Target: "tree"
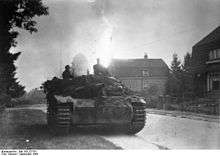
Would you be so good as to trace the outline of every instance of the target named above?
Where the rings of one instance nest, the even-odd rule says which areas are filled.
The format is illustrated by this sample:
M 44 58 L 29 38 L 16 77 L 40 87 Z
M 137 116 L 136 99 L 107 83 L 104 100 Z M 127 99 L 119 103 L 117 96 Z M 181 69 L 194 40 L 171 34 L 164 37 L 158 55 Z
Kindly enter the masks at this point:
M 184 61 L 182 65 L 182 83 L 183 94 L 193 94 L 193 80 L 192 65 L 192 57 L 190 53 L 186 53 L 186 55 L 184 57 Z
M 187 52 L 185 56 L 184 57 L 184 61 L 182 67 L 183 70 L 187 72 L 190 72 L 192 63 L 192 58 L 191 54 Z
M 15 28 L 25 29 L 31 33 L 37 31 L 36 24 L 38 23 L 34 19 L 35 16 L 48 15 L 48 8 L 42 4 L 42 0 L 1 0 L 0 3 L 0 93 L 6 94 L 12 97 L 17 97 L 21 96 L 24 92 L 24 86 L 21 86 L 15 77 L 16 72 L 16 68 L 14 63 L 18 58 L 21 52 L 14 53 L 10 53 L 10 48 L 15 47 L 17 43 L 16 39 L 19 33 Z
M 181 86 L 182 88 L 181 80 L 182 72 L 181 65 L 181 61 L 179 59 L 177 54 L 173 54 L 173 59 L 171 63 L 171 69 L 169 75 L 168 80 L 166 84 L 166 93 L 170 95 L 176 96 L 180 96 L 181 92 Z
M 33 89 L 27 93 L 24 97 L 30 104 L 35 104 L 46 103 L 46 96 L 44 92 L 41 88 L 35 88 Z
M 193 95 L 193 83 L 192 64 L 192 57 L 190 53 L 186 53 L 185 57 L 184 55 L 184 60 L 182 64 L 180 60 L 179 61 L 177 54 L 175 54 L 173 55 L 173 59 L 171 64 L 171 68 L 167 83 L 166 84 L 166 93 L 169 95 L 180 97 L 184 97 L 186 96 Z
M 173 59 L 171 63 L 171 69 L 173 73 L 173 74 L 178 75 L 181 73 L 181 61 L 179 59 L 177 54 L 175 52 L 173 55 Z

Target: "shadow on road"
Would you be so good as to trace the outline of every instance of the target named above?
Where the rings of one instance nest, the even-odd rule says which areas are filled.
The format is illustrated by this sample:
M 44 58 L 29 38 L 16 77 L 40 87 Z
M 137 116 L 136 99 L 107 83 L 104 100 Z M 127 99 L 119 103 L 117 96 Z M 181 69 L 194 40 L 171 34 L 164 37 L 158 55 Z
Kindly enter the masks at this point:
M 104 126 L 106 127 L 100 126 L 80 126 L 76 127 L 73 127 L 71 128 L 69 133 L 67 134 L 62 134 L 65 135 L 101 135 L 109 136 L 116 135 L 125 135 L 124 130 L 123 128 L 119 127 L 110 127 Z M 25 133 L 24 132 L 33 136 L 38 136 L 51 137 L 58 136 L 49 131 L 47 124 L 36 124 L 34 125 L 24 125 L 22 129 L 23 132 L 21 133 Z
M 50 132 L 47 126 L 46 121 L 46 114 L 39 110 L 19 109 L 21 110 L 8 110 L 0 115 L 0 125 L 1 123 L 0 132 L 0 148 L 3 149 L 119 149 L 121 148 L 114 145 L 114 144 L 104 139 L 98 135 L 100 131 L 95 128 L 95 129 L 82 128 L 78 129 L 71 130 L 71 134 L 58 136 Z

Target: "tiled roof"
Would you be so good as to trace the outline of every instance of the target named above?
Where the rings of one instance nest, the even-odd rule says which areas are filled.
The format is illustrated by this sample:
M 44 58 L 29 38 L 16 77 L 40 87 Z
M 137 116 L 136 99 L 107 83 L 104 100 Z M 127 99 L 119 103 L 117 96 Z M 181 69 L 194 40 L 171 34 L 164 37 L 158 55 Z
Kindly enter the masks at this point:
M 112 64 L 114 64 L 116 66 L 123 66 L 138 67 L 167 67 L 166 63 L 161 59 L 113 59 L 111 63 Z
M 117 77 L 129 77 L 136 76 L 138 77 L 143 76 L 142 73 L 143 70 L 147 70 L 151 76 L 167 76 L 168 72 L 168 67 L 165 62 L 161 59 L 125 59 L 127 60 L 121 59 L 113 59 L 109 67 L 110 71 Z
M 220 26 L 218 27 L 205 37 L 196 44 L 193 46 L 199 46 L 205 44 L 210 43 L 217 40 L 220 40 Z

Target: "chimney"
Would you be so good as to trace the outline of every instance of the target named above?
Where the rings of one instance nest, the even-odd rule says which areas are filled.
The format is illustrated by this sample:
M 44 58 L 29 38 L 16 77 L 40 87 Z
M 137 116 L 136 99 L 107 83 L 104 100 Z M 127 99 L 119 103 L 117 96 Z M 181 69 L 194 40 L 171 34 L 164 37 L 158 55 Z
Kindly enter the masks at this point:
M 146 52 L 144 55 L 144 59 L 148 59 L 148 56 Z
M 97 59 L 97 63 L 99 66 L 100 63 L 100 59 L 98 57 Z

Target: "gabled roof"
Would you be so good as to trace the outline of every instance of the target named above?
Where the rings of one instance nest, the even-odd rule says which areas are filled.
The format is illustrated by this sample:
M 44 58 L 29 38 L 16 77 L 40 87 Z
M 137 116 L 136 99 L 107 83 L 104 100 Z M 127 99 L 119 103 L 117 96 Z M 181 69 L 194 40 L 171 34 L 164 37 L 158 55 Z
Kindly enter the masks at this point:
M 167 76 L 168 72 L 168 67 L 165 62 L 161 59 L 113 59 L 109 67 L 110 71 L 112 71 L 115 76 L 118 77 L 139 77 L 143 76 L 142 73 L 143 70 L 145 70 L 149 71 L 150 75 L 155 76 Z
M 195 46 L 199 46 L 205 44 L 210 43 L 217 40 L 220 40 L 220 26 L 218 27 L 214 30 L 201 40 L 199 42 L 194 45 Z
M 134 67 L 167 67 L 166 63 L 161 59 L 113 59 L 111 62 L 110 67 L 111 65 L 118 66 Z

